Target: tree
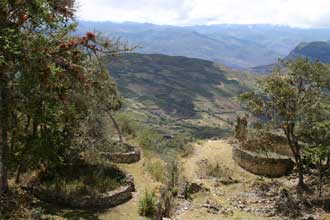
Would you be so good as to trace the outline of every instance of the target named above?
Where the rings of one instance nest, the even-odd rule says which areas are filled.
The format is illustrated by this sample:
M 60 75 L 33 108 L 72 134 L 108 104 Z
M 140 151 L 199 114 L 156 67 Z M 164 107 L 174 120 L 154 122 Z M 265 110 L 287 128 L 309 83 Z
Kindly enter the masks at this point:
M 329 76 L 330 74 L 329 67 L 320 63 L 312 63 L 305 59 L 300 59 L 289 63 L 285 69 L 279 68 L 275 69 L 273 74 L 262 79 L 258 83 L 260 90 L 259 92 L 251 92 L 243 94 L 241 99 L 255 115 L 266 117 L 265 122 L 271 123 L 274 129 L 278 129 L 282 130 L 286 137 L 289 146 L 293 154 L 299 175 L 298 188 L 304 188 L 304 167 L 302 159 L 303 142 L 304 140 L 301 131 L 307 129 L 306 124 L 308 117 L 313 111 L 313 106 L 321 100 L 322 94 L 327 95 L 325 91 L 329 89 Z
M 54 28 L 65 20 L 70 19 L 73 15 L 73 1 L 67 0 L 57 1 L 25 0 L 21 1 L 1 0 L 0 3 L 0 71 L 0 90 L 1 98 L 0 107 L 1 121 L 0 162 L 0 193 L 7 191 L 8 187 L 7 175 L 9 163 L 9 134 L 11 129 L 10 125 L 13 115 L 11 114 L 14 104 L 12 101 L 14 84 L 12 83 L 20 70 L 19 65 L 26 59 L 25 54 L 31 48 L 27 48 L 24 44 L 24 41 L 30 33 L 37 32 L 39 28 Z
M 306 143 L 308 147 L 305 150 L 306 157 L 308 161 L 317 165 L 319 173 L 319 196 L 322 197 L 322 190 L 324 171 L 328 168 L 329 164 L 330 154 L 330 100 L 328 96 L 324 94 L 322 98 L 317 101 L 312 107 L 302 127 L 299 135 L 303 138 L 304 143 Z M 325 90 L 322 91 L 325 92 Z
M 74 13 L 74 0 L 22 0 L 18 1 L 8 0 L 0 0 L 0 7 L 0 148 L 0 193 L 8 191 L 8 179 L 7 174 L 10 169 L 17 170 L 16 179 L 19 183 L 19 176 L 23 166 L 37 168 L 41 165 L 46 168 L 71 158 L 76 149 L 72 149 L 72 142 L 81 121 L 90 111 L 90 102 L 96 97 L 100 97 L 103 92 L 107 91 L 107 97 L 103 96 L 107 109 L 116 110 L 120 108 L 119 96 L 115 86 L 101 62 L 104 55 L 116 56 L 119 52 L 129 50 L 126 46 L 121 44 L 116 40 L 109 40 L 90 32 L 80 37 L 72 36 L 76 26 L 73 19 Z

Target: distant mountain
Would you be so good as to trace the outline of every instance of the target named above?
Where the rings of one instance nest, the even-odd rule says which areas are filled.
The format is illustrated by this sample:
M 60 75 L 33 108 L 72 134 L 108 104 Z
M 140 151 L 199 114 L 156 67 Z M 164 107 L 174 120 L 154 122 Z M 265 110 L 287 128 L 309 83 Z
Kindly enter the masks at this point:
M 288 56 L 287 56 L 282 60 L 287 61 L 294 60 L 298 58 L 306 58 L 310 60 L 311 61 L 319 61 L 323 63 L 330 63 L 330 42 L 329 42 L 315 41 L 317 42 L 303 43 L 300 44 L 290 52 Z M 260 66 L 252 68 L 253 73 L 254 72 L 261 73 L 267 73 L 271 72 L 276 65 L 277 64 L 269 64 L 271 65 Z
M 213 62 L 204 60 L 184 57 L 160 55 L 158 54 L 143 54 L 132 53 L 128 54 L 122 54 L 119 58 L 115 58 L 108 62 L 109 68 L 111 75 L 116 81 L 120 91 L 127 101 L 127 109 L 140 116 L 135 118 L 144 123 L 148 123 L 152 126 L 173 131 L 178 129 L 187 130 L 191 129 L 195 131 L 205 132 L 209 129 L 219 132 L 218 129 L 229 128 L 230 122 L 234 120 L 238 111 L 240 111 L 240 107 L 236 99 L 238 95 L 250 89 L 252 86 L 256 76 L 246 73 L 231 70 Z
M 126 23 L 96 22 L 80 21 L 78 29 L 78 33 L 94 30 L 102 32 L 110 36 L 120 36 L 123 40 L 127 40 L 132 45 L 140 45 L 144 47 L 135 51 L 136 52 L 150 54 L 154 53 L 175 56 L 183 56 L 208 60 L 221 63 L 227 66 L 239 69 L 248 69 L 254 67 L 276 62 L 279 57 L 284 57 L 297 45 L 301 42 L 320 41 L 328 40 L 330 35 L 330 29 L 325 28 L 321 29 L 303 29 L 269 25 L 220 25 L 180 27 L 174 26 L 164 26 L 149 24 L 144 24 L 128 22 Z
M 312 42 L 310 43 L 302 43 L 300 44 L 293 50 L 290 53 L 285 59 L 288 60 L 293 60 L 299 58 L 299 57 L 306 58 L 312 61 L 319 61 L 325 63 L 330 63 L 330 43 L 328 42 Z
M 260 74 L 268 74 L 272 73 L 272 72 L 276 66 L 277 64 L 278 63 L 275 63 L 271 64 L 259 66 L 254 67 L 249 70 L 253 73 Z

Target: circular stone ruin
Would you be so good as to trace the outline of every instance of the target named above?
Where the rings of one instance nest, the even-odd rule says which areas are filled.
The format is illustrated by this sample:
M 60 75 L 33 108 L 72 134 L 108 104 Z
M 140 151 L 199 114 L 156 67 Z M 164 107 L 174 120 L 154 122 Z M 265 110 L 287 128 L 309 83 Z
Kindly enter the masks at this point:
M 115 163 L 122 163 L 129 164 L 137 162 L 141 159 L 140 150 L 130 145 L 123 143 L 116 143 L 114 148 L 116 149 L 114 152 L 114 150 L 111 152 L 103 151 L 101 154 L 104 158 L 111 161 Z
M 288 175 L 292 170 L 294 166 L 294 162 L 292 160 L 292 155 L 286 143 L 285 139 L 279 136 L 271 135 L 267 135 L 266 137 L 262 137 L 263 140 L 257 139 L 247 140 L 238 144 L 234 145 L 233 150 L 233 158 L 237 164 L 246 170 L 254 174 L 264 176 L 277 178 L 283 176 Z M 265 141 L 266 138 L 269 141 Z
M 114 166 L 102 168 L 106 175 L 112 175 L 108 178 L 116 178 L 122 184 L 115 189 L 108 191 L 100 193 L 90 194 L 73 195 L 69 193 L 60 192 L 52 187 L 47 187 L 47 179 L 49 182 L 49 174 L 44 173 L 39 175 L 40 184 L 33 187 L 33 194 L 39 199 L 46 202 L 56 204 L 61 206 L 66 207 L 81 209 L 105 209 L 117 206 L 124 203 L 128 201 L 132 198 L 132 194 L 135 190 L 133 177 Z M 73 175 L 73 178 L 79 178 L 79 174 L 82 172 L 88 172 L 95 169 L 99 169 L 100 168 L 94 165 L 88 165 L 84 164 L 82 165 L 70 165 L 60 168 L 69 175 Z

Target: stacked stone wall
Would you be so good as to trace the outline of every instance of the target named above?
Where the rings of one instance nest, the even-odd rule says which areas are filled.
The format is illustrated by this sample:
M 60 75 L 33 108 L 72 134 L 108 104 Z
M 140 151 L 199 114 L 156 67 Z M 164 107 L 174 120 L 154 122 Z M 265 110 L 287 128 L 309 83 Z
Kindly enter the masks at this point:
M 293 161 L 289 158 L 270 158 L 264 157 L 249 151 L 243 150 L 238 147 L 233 147 L 233 158 L 239 166 L 252 173 L 258 175 L 272 177 L 280 177 L 288 174 L 293 170 L 294 165 Z

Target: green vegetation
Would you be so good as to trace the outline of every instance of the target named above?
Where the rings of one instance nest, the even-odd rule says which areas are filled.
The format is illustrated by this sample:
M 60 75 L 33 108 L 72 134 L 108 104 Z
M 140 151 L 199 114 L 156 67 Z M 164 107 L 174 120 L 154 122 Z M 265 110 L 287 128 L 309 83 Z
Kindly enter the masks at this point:
M 167 138 L 163 137 L 159 132 L 146 128 L 140 129 L 135 140 L 143 149 L 145 153 L 145 157 L 149 159 L 144 164 L 146 170 L 155 180 L 164 184 L 171 184 L 173 189 L 176 185 L 177 179 L 179 174 L 176 166 L 175 160 L 179 158 L 179 156 L 188 156 L 193 151 L 192 142 L 193 140 L 190 135 L 185 133 L 181 134 L 178 134 L 173 137 Z
M 178 153 L 187 154 L 191 150 L 191 146 L 190 142 L 194 141 L 190 133 L 183 133 L 177 134 L 173 136 L 163 136 L 159 131 L 150 129 L 151 128 L 146 128 L 140 127 L 139 131 L 137 131 L 136 140 L 135 138 L 136 141 L 139 145 L 141 147 L 145 150 L 155 152 L 159 154 L 167 155 L 171 155 L 171 153 Z
M 107 144 L 113 138 L 106 136 L 105 128 L 102 119 L 107 118 L 116 111 L 120 109 L 122 103 L 115 84 L 102 62 L 103 57 L 116 55 L 121 52 L 130 50 L 117 41 L 113 41 L 89 31 L 82 36 L 73 35 L 77 25 L 74 20 L 74 1 L 59 1 L 33 0 L 11 1 L 5 0 L 0 2 L 0 197 L 10 195 L 5 203 L 11 204 L 10 198 L 11 193 L 22 193 L 16 191 L 23 180 L 28 180 L 21 178 L 22 174 L 40 173 L 40 171 L 55 175 L 48 183 L 48 187 L 70 194 L 81 194 L 107 191 L 118 186 L 119 182 L 114 178 L 109 178 L 109 173 L 103 175 L 102 172 L 83 173 L 76 170 L 78 177 L 72 174 L 72 179 L 60 172 L 61 167 L 71 164 L 75 164 L 84 158 L 86 150 Z M 0 204 L 0 217 L 16 211 L 24 207 L 10 207 Z M 13 214 L 13 219 L 21 219 Z M 21 184 L 30 184 L 30 182 L 24 182 Z M 89 161 L 99 162 L 94 159 Z
M 115 119 L 117 122 L 123 135 L 130 138 L 135 138 L 137 134 L 135 133 L 137 132 L 139 127 L 138 123 L 134 121 L 134 116 L 126 113 L 122 113 L 122 112 L 115 115 Z
M 155 160 L 148 161 L 146 164 L 146 169 L 154 179 L 158 182 L 160 182 L 166 184 L 168 180 L 167 179 L 168 175 L 167 170 L 168 172 L 166 165 L 162 160 L 158 159 L 153 159 Z
M 113 190 L 119 187 L 123 182 L 125 178 L 123 174 L 119 172 L 117 168 L 109 166 L 91 165 L 85 164 L 80 165 L 60 166 L 54 171 L 45 173 L 40 177 L 41 187 L 45 188 L 55 194 L 61 194 L 68 195 L 75 198 L 79 198 L 79 196 L 96 196 L 103 193 Z
M 155 192 L 146 191 L 144 196 L 135 207 L 141 216 L 162 218 L 171 216 L 181 182 L 196 180 L 195 167 L 201 160 L 203 172 L 208 176 L 221 179 L 222 184 L 241 183 L 230 176 L 251 177 L 235 167 L 229 145 L 221 140 L 216 143 L 202 143 L 204 149 L 193 148 L 194 139 L 222 137 L 230 134 L 237 115 L 244 112 L 239 104 L 237 97 L 243 93 L 242 100 L 258 122 L 256 129 L 278 133 L 285 137 L 297 165 L 299 177 L 298 187 L 305 188 L 304 176 L 308 165 L 316 165 L 319 173 L 319 194 L 321 198 L 323 181 L 330 166 L 330 66 L 301 59 L 289 63 L 285 69 L 278 68 L 271 76 L 260 78 L 258 91 L 249 92 L 255 84 L 256 76 L 226 68 L 210 61 L 183 57 L 174 57 L 162 55 L 122 54 L 120 58 L 113 57 L 131 50 L 117 40 L 111 40 L 89 31 L 78 37 L 75 33 L 77 25 L 74 19 L 74 0 L 57 1 L 45 0 L 0 0 L 0 219 L 42 219 L 45 211 L 43 201 L 36 201 L 32 193 L 43 189 L 56 195 L 66 195 L 74 197 L 99 196 L 126 184 L 125 190 L 133 189 L 132 184 L 125 179 L 127 175 L 116 168 L 103 153 L 128 152 L 135 143 L 141 148 L 144 159 L 138 167 L 139 173 L 148 172 L 148 180 L 158 186 Z M 199 191 L 214 192 L 197 183 L 189 182 L 188 195 Z M 263 138 L 262 132 L 252 134 L 259 137 L 260 145 L 269 146 Z M 216 39 L 206 39 L 207 43 L 217 46 Z M 118 86 L 126 100 L 121 99 L 114 79 Z M 182 164 L 177 161 L 194 153 L 193 158 L 185 158 Z M 137 154 L 119 154 L 115 156 L 141 156 Z M 246 134 L 241 132 L 237 137 L 245 140 Z M 185 170 L 188 178 L 181 176 L 180 170 Z M 123 169 L 135 165 L 119 165 Z M 203 208 L 212 208 L 207 201 Z M 199 34 L 193 32 L 193 37 L 200 38 Z M 125 191 L 118 196 L 130 195 Z M 221 210 L 217 207 L 212 207 L 217 212 Z M 241 121 L 245 127 L 248 121 Z M 190 41 L 183 46 L 189 46 Z M 114 78 L 110 77 L 108 69 Z M 107 154 L 108 158 L 114 155 Z M 216 147 L 211 144 L 221 145 Z
M 136 139 L 139 145 L 140 146 L 145 149 L 148 150 L 162 151 L 161 150 L 164 141 L 163 137 L 156 131 L 146 128 L 145 128 L 138 132 Z
M 207 176 L 218 178 L 227 178 L 231 176 L 232 176 L 232 174 L 231 170 L 225 167 L 224 167 L 217 163 L 218 164 L 209 164 L 207 168 Z
M 299 59 L 288 64 L 288 69 L 284 72 L 278 69 L 272 74 L 259 82 L 260 93 L 253 92 L 242 95 L 242 100 L 246 103 L 248 108 L 257 116 L 264 116 L 264 123 L 270 125 L 276 130 L 281 130 L 285 136 L 294 158 L 298 169 L 299 176 L 299 180 L 298 184 L 299 188 L 305 188 L 304 177 L 303 149 L 307 149 L 311 147 L 320 149 L 329 148 L 328 130 L 329 126 L 328 123 L 330 116 L 329 106 L 330 70 L 329 66 L 324 65 L 320 63 L 312 63 L 305 59 Z M 317 156 L 321 164 L 329 158 L 322 153 Z
M 151 192 L 146 191 L 144 196 L 139 202 L 139 213 L 141 216 L 145 216 L 149 218 L 154 218 L 156 214 L 157 209 L 156 204 L 157 206 L 157 198 L 154 192 L 151 193 Z

